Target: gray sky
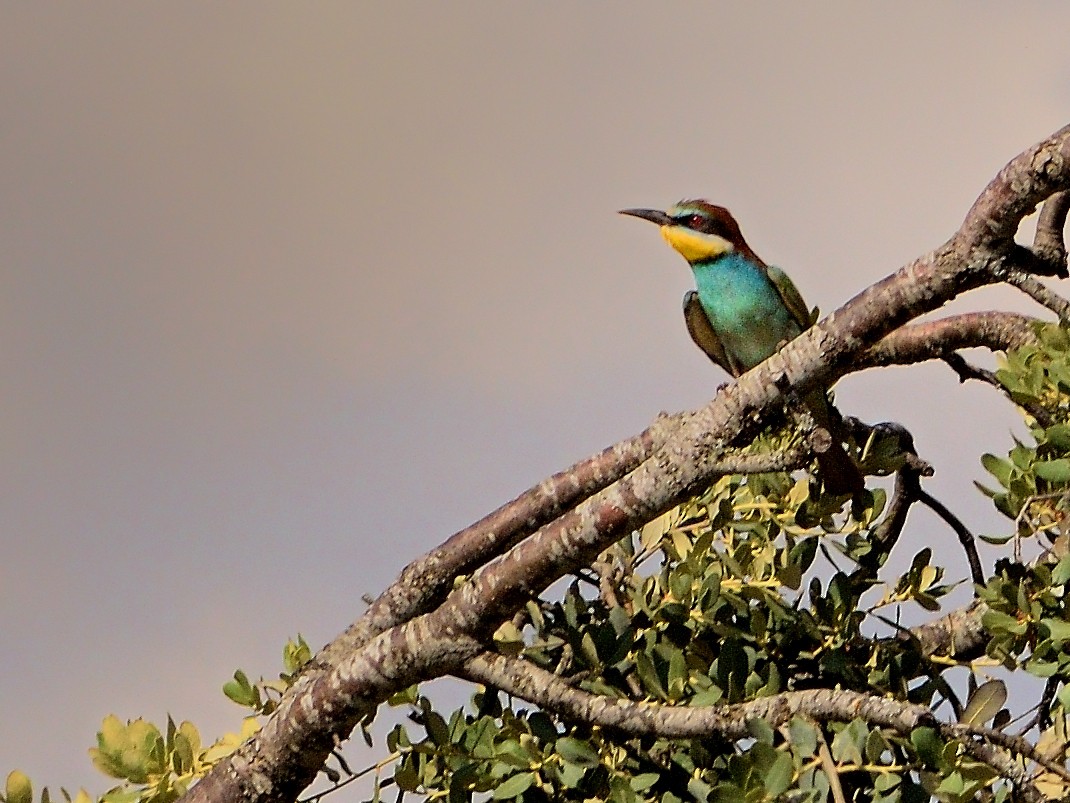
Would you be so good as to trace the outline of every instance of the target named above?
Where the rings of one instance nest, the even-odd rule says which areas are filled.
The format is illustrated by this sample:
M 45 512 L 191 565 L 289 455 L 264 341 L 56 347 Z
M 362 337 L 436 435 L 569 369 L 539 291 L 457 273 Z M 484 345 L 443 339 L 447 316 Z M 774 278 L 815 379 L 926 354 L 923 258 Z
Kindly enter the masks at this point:
M 103 716 L 194 719 L 207 740 L 237 725 L 240 712 L 218 690 L 238 665 L 252 674 L 277 672 L 282 643 L 299 630 L 316 647 L 340 631 L 409 559 L 547 474 L 644 427 L 658 412 L 700 405 L 725 378 L 689 343 L 678 308 L 690 273 L 651 228 L 614 212 L 701 195 L 733 209 L 757 253 L 789 270 L 809 302 L 828 310 L 953 233 L 978 191 L 1011 156 L 1068 121 L 1070 7 L 1063 4 L 606 4 L 381 3 L 296 5 L 251 4 L 3 4 L 0 14 L 0 372 L 6 379 L 0 422 L 0 630 L 7 648 L 0 688 L 0 774 L 19 766 L 41 784 L 108 788 L 85 756 Z M 983 390 L 959 387 L 947 369 L 928 367 L 855 376 L 837 388 L 841 408 L 866 419 L 904 421 L 940 472 L 928 486 L 981 531 L 1000 524 L 972 488 L 979 448 L 1002 449 L 1015 414 Z M 1012 294 L 987 291 L 956 306 L 1030 309 Z M 914 538 L 953 540 L 923 513 L 913 519 Z

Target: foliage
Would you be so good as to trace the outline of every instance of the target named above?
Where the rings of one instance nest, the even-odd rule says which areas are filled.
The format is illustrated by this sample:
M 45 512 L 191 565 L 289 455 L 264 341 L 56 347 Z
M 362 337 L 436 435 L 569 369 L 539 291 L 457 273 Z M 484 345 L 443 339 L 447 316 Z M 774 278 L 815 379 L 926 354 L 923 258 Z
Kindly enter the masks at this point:
M 883 500 L 883 492 L 856 518 L 831 515 L 809 492 L 806 481 L 767 474 L 748 482 L 725 477 L 700 497 L 660 518 L 606 556 L 617 571 L 612 593 L 598 593 L 598 578 L 579 576 L 560 600 L 528 604 L 522 621 L 500 627 L 496 639 L 502 652 L 520 655 L 583 690 L 614 697 L 692 707 L 741 702 L 791 689 L 822 686 L 871 691 L 927 704 L 936 703 L 941 683 L 915 683 L 922 662 L 909 642 L 863 635 L 876 611 L 894 603 L 939 599 L 948 589 L 936 583 L 942 572 L 922 554 L 905 576 L 879 596 L 869 575 L 836 568 L 823 581 L 815 571 L 818 554 L 834 547 L 845 564 L 854 553 L 871 550 L 868 539 Z M 829 750 L 840 771 L 857 777 L 856 785 L 880 789 L 879 800 L 912 800 L 923 794 L 914 772 L 923 765 L 912 743 L 856 721 L 826 727 L 798 718 L 778 733 L 759 720 L 750 723 L 750 737 L 735 745 L 717 737 L 684 740 L 620 738 L 597 728 L 561 722 L 488 688 L 477 693 L 469 710 L 440 715 L 425 696 L 413 701 L 425 734 L 418 740 L 398 725 L 387 747 L 403 752 L 393 780 L 403 789 L 466 799 L 471 792 L 493 791 L 495 799 L 554 800 L 766 800 L 794 789 L 798 800 L 825 800 L 830 785 L 819 752 Z M 644 576 L 639 568 L 656 562 L 655 570 Z M 958 766 L 954 749 L 944 765 Z
M 997 376 L 1014 401 L 1047 413 L 1044 425 L 1027 416 L 1034 444 L 1015 443 L 1007 459 L 984 455 L 983 463 L 1002 485 L 999 491 L 983 489 L 1015 524 L 1014 539 L 1053 538 L 1055 547 L 1032 565 L 1004 558 L 979 594 L 990 607 L 983 621 L 991 636 L 986 657 L 960 670 L 947 658 L 925 656 L 897 623 L 913 611 L 936 611 L 950 588 L 941 579 L 965 571 L 934 563 L 932 549 L 920 549 L 904 574 L 879 581 L 871 567 L 883 567 L 895 542 L 877 539 L 885 495 L 877 490 L 871 504 L 847 516 L 786 474 L 723 478 L 703 495 L 666 514 L 603 556 L 598 575 L 579 574 L 561 599 L 534 602 L 495 635 L 499 651 L 531 661 L 581 690 L 612 697 L 686 707 L 743 702 L 789 689 L 834 688 L 868 692 L 949 712 L 976 726 L 1007 726 L 1002 682 L 976 684 L 998 665 L 1050 680 L 1054 697 L 1038 741 L 1048 757 L 1063 761 L 1070 698 L 1070 618 L 1066 609 L 1070 567 L 1064 522 L 1070 464 L 1070 336 L 1051 324 L 1038 329 L 1039 343 L 1008 356 Z M 410 703 L 422 733 L 397 725 L 387 745 L 401 754 L 392 780 L 401 790 L 458 801 L 489 792 L 494 799 L 651 801 L 828 800 L 834 784 L 850 798 L 884 801 L 969 800 L 986 787 L 1000 801 L 1011 791 L 992 768 L 929 727 L 906 736 L 862 722 L 821 724 L 798 717 L 776 732 L 761 720 L 750 721 L 748 738 L 732 742 L 713 736 L 702 739 L 623 738 L 598 728 L 561 720 L 490 688 L 478 691 L 467 709 L 441 713 L 415 689 L 394 701 Z M 1053 798 L 1070 792 L 1056 775 L 1040 776 Z
M 965 571 L 956 550 L 919 549 L 904 572 L 882 575 L 897 539 L 887 533 L 886 491 L 877 488 L 850 510 L 816 492 L 806 479 L 784 474 L 727 477 L 605 552 L 592 568 L 577 574 L 559 597 L 534 600 L 495 633 L 496 650 L 550 672 L 572 689 L 616 699 L 692 708 L 743 703 L 789 690 L 848 689 L 929 707 L 945 721 L 959 720 L 974 728 L 1009 728 L 1004 685 L 989 680 L 993 672 L 1023 670 L 1048 684 L 1045 705 L 1030 725 L 1041 754 L 1061 765 L 1065 758 L 1070 669 L 1070 543 L 1065 522 L 1070 474 L 1070 334 L 1051 325 L 1038 328 L 1038 343 L 1006 356 L 996 376 L 1011 398 L 1025 409 L 1031 442 L 1016 441 L 1006 457 L 981 458 L 998 487 L 981 489 L 1014 524 L 991 542 L 1013 541 L 1014 557 L 1003 557 L 977 593 L 988 606 L 983 621 L 989 637 L 986 655 L 968 664 L 926 654 L 902 622 L 930 618 Z M 963 742 L 929 726 L 905 734 L 858 719 L 841 722 L 796 717 L 776 729 L 761 719 L 748 720 L 745 739 L 631 737 L 561 718 L 492 688 L 478 688 L 467 707 L 444 712 L 418 687 L 396 694 L 390 704 L 409 708 L 415 726 L 397 725 L 385 739 L 389 758 L 375 766 L 374 798 L 388 788 L 451 802 L 478 799 L 538 801 L 822 801 L 836 799 L 895 801 L 1010 799 L 1011 786 Z M 168 803 L 256 728 L 256 717 L 270 714 L 312 653 L 300 637 L 284 649 L 284 671 L 277 680 L 253 682 L 239 669 L 223 689 L 228 698 L 250 710 L 240 734 L 230 734 L 204 749 L 194 725 L 105 719 L 92 755 L 96 767 L 124 783 L 104 794 L 102 801 Z M 33 803 L 30 779 L 12 772 L 0 803 Z M 890 470 L 903 463 L 884 440 L 871 443 L 863 457 Z M 1060 775 L 1046 770 L 1036 777 L 1037 788 L 1056 799 L 1070 792 Z M 327 776 L 341 785 L 354 777 L 343 762 Z M 1027 540 L 1040 558 L 1028 563 L 1018 559 Z M 771 446 L 778 436 L 767 432 L 758 443 Z M 84 790 L 66 800 L 90 801 Z
M 1027 416 L 1033 445 L 1017 442 L 1005 459 L 986 453 L 982 458 L 982 464 L 1001 486 L 999 490 L 978 486 L 1016 526 L 1010 537 L 1027 538 L 1042 532 L 1057 540 L 1059 551 L 1065 551 L 1065 532 L 1067 489 L 1070 485 L 1070 381 L 1070 335 L 1066 329 L 1053 325 L 1038 325 L 1038 344 L 1024 347 L 1006 356 L 996 376 L 1011 398 L 1025 408 L 1038 408 L 1045 413 L 1043 422 L 1035 416 Z

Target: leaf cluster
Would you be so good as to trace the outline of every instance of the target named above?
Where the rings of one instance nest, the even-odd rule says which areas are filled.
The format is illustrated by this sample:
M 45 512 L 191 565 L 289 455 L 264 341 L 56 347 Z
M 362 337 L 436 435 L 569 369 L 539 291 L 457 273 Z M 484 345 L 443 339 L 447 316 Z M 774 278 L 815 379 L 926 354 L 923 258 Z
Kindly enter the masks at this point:
M 830 500 L 813 495 L 809 484 L 784 473 L 721 479 L 705 493 L 651 523 L 601 556 L 597 576 L 579 574 L 559 600 L 530 601 L 522 616 L 502 626 L 495 637 L 498 650 L 553 673 L 567 687 L 610 698 L 689 707 L 742 703 L 785 691 L 824 688 L 862 691 L 937 706 L 950 691 L 939 670 L 929 665 L 910 640 L 899 639 L 875 611 L 912 602 L 930 610 L 949 589 L 937 583 L 943 572 L 924 550 L 904 575 L 884 585 L 854 561 L 884 547 L 872 535 L 879 522 L 885 494 L 877 490 L 868 507 L 846 515 Z M 826 800 L 832 783 L 851 786 L 880 801 L 921 800 L 942 781 L 927 767 L 977 771 L 956 746 L 925 759 L 911 739 L 861 722 L 823 724 L 800 718 L 775 731 L 759 719 L 751 721 L 747 738 L 731 740 L 714 732 L 703 738 L 626 737 L 601 727 L 569 722 L 487 687 L 477 692 L 470 707 L 440 714 L 415 688 L 394 702 L 412 704 L 422 737 L 399 725 L 387 745 L 401 754 L 392 779 L 402 791 L 462 801 L 487 792 L 497 799 L 651 801 L 773 800 L 790 793 L 791 800 Z

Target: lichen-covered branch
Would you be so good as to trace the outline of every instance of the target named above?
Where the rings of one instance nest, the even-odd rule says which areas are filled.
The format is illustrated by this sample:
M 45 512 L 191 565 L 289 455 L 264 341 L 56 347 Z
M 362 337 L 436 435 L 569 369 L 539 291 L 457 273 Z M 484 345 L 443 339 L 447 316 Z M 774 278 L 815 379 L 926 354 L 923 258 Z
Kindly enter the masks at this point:
M 748 720 L 763 719 L 775 729 L 799 714 L 818 721 L 850 721 L 857 718 L 907 734 L 914 728 L 937 721 L 929 708 L 847 690 L 815 689 L 780 693 L 738 704 L 705 706 L 676 706 L 618 699 L 590 693 L 569 685 L 554 675 L 522 660 L 486 653 L 467 661 L 460 675 L 469 680 L 498 688 L 572 720 L 594 725 L 630 736 L 657 736 L 667 738 L 691 738 L 716 734 L 730 740 L 749 737 Z
M 861 369 L 894 365 L 906 365 L 933 359 L 944 359 L 962 349 L 979 347 L 992 351 L 1008 351 L 1035 342 L 1034 319 L 1015 313 L 988 311 L 962 314 L 931 321 L 900 327 L 859 357 L 854 367 Z
M 1070 211 L 1070 191 L 1061 191 L 1051 196 L 1044 204 L 1040 214 L 1034 239 L 1033 251 L 1038 258 L 1047 262 L 1052 268 L 1051 275 L 1067 278 L 1067 254 L 1064 238 L 1064 233 L 1068 211 Z
M 988 606 L 976 599 L 966 606 L 951 612 L 940 618 L 913 628 L 909 631 L 909 637 L 917 639 L 922 656 L 941 655 L 963 662 L 975 659 L 983 655 L 988 639 L 982 624 L 982 617 Z
M 938 721 L 928 707 L 848 690 L 820 689 L 784 692 L 742 703 L 710 706 L 677 706 L 625 700 L 590 693 L 567 684 L 556 676 L 522 660 L 484 652 L 466 663 L 461 676 L 526 700 L 562 717 L 633 737 L 698 738 L 715 735 L 731 740 L 751 737 L 747 722 L 760 718 L 776 730 L 798 715 L 817 722 L 862 720 L 871 725 L 888 728 L 907 738 L 915 728 L 928 724 L 947 738 L 959 740 L 970 754 L 1013 782 L 1028 800 L 1040 800 L 1024 768 L 1013 759 L 1012 753 L 1034 762 L 1068 781 L 1070 773 L 1062 766 L 1045 758 L 1029 741 L 987 728 Z

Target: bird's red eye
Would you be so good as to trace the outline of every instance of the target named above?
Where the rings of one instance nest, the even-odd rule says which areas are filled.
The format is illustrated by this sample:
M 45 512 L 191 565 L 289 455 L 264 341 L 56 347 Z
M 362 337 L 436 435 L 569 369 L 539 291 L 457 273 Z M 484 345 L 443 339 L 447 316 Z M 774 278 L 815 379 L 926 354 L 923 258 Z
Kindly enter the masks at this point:
M 704 222 L 704 216 L 697 214 L 693 214 L 689 219 L 689 226 L 696 229 L 700 228 Z

